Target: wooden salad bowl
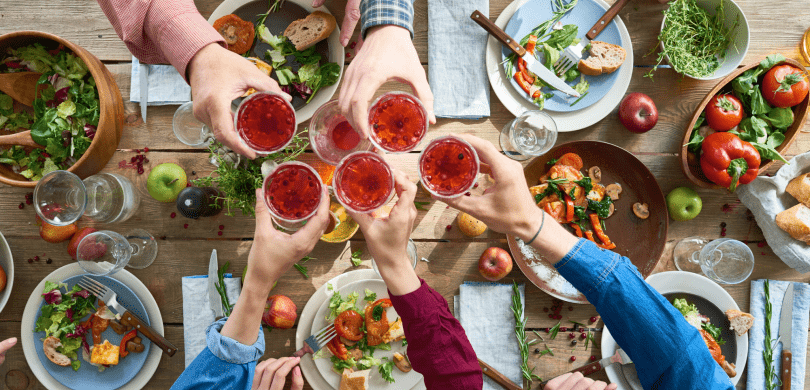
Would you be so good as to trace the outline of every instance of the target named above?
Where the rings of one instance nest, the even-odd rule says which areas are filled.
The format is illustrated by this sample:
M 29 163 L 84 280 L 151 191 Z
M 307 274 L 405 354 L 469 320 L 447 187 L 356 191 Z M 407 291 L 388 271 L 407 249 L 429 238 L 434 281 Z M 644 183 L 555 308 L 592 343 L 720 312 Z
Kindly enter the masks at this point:
M 90 146 L 83 156 L 72 166 L 68 170 L 83 179 L 101 171 L 113 155 L 117 147 L 122 133 L 124 120 L 124 108 L 121 93 L 109 70 L 105 67 L 98 58 L 78 45 L 52 34 L 35 31 L 19 31 L 0 36 L 0 55 L 5 55 L 8 48 L 14 48 L 39 43 L 49 49 L 54 48 L 61 44 L 83 60 L 95 80 L 100 100 L 100 117 L 96 134 Z M 31 181 L 13 171 L 8 165 L 0 164 L 0 182 L 13 186 L 31 188 L 35 187 L 38 181 Z
M 725 189 L 706 178 L 702 171 L 699 155 L 689 152 L 686 145 L 689 141 L 694 126 L 702 112 L 713 96 L 721 92 L 731 92 L 731 81 L 746 71 L 757 67 L 761 62 L 756 62 L 738 69 L 727 76 L 714 87 L 698 105 L 685 131 L 682 144 L 681 157 L 683 171 L 687 178 L 696 185 L 704 188 L 717 189 Z M 782 154 L 795 140 L 806 120 L 810 101 L 810 95 L 799 104 L 793 107 L 794 115 L 794 122 L 785 132 L 785 140 L 776 150 Z M 806 68 L 800 63 L 792 59 L 787 59 L 779 64 L 789 64 L 807 72 Z M 775 161 L 763 159 L 759 169 L 760 174 L 766 171 Z

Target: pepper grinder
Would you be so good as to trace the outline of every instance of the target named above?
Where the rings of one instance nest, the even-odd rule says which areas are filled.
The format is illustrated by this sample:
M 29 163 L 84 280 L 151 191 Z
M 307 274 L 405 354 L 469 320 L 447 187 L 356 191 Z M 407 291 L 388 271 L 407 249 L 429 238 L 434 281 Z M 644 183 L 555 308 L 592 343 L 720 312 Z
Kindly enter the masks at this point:
M 180 192 L 176 201 L 178 212 L 186 218 L 197 219 L 200 217 L 208 217 L 216 215 L 221 212 L 223 204 L 222 200 L 223 194 L 217 189 L 213 187 L 187 187 Z

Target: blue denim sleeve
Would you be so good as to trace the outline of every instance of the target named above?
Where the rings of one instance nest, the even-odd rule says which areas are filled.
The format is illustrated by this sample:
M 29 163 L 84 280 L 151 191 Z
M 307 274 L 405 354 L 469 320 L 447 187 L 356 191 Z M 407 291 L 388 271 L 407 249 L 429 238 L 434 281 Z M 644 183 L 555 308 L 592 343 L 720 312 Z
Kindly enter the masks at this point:
M 408 29 L 412 38 L 414 34 L 413 25 L 414 13 L 413 0 L 362 0 L 360 5 L 361 21 L 361 37 L 365 37 L 366 32 L 369 28 L 380 25 L 396 25 Z
M 228 318 L 224 318 L 211 324 L 207 329 L 207 346 L 183 372 L 171 388 L 172 390 L 185 389 L 250 389 L 252 383 L 257 361 L 264 354 L 265 346 L 264 334 L 260 328 L 256 342 L 252 345 L 244 345 L 230 338 L 221 335 L 220 331 Z
M 576 287 L 594 305 L 619 346 L 626 351 L 635 364 L 643 387 L 661 389 L 733 389 L 730 380 L 720 366 L 713 360 L 698 331 L 686 322 L 682 315 L 661 295 L 642 279 L 641 275 L 628 259 L 610 251 L 604 250 L 587 240 L 581 239 L 569 253 L 555 265 L 560 274 Z

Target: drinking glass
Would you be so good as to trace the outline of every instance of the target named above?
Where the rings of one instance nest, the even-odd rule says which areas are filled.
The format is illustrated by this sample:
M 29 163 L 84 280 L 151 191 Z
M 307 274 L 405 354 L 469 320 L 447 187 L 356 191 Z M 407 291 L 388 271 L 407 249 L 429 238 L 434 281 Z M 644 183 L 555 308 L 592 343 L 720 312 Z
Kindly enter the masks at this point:
M 175 111 L 172 122 L 174 134 L 179 141 L 188 146 L 196 148 L 207 148 L 210 143 L 214 140 L 214 136 L 211 130 L 203 123 L 196 119 L 193 113 L 193 102 L 190 101 L 183 104 Z
M 237 108 L 234 117 L 234 127 L 239 135 L 242 143 L 259 155 L 267 155 L 286 148 L 293 140 L 297 129 L 295 111 L 292 105 L 280 94 L 274 92 L 267 91 L 254 93 L 243 99 Z
M 754 266 L 754 256 L 750 248 L 740 241 L 728 238 L 724 238 L 708 241 L 700 237 L 689 237 L 678 243 L 674 251 L 675 265 L 680 270 L 694 272 L 696 259 L 699 267 L 705 276 L 721 284 L 737 284 L 747 279 L 752 273 Z
M 294 161 L 279 164 L 265 177 L 263 187 L 263 197 L 268 210 L 275 224 L 287 231 L 298 231 L 317 211 L 323 194 L 321 177 L 316 170 L 306 164 Z
M 325 162 L 333 166 L 338 164 L 343 157 L 357 151 L 368 151 L 374 147 L 368 139 L 361 139 L 360 135 L 351 127 L 346 119 L 340 112 L 340 108 L 337 100 L 331 100 L 319 108 L 310 119 L 310 125 L 308 130 L 310 143 L 316 155 Z
M 139 197 L 132 184 L 128 179 L 118 174 L 106 173 L 100 173 L 82 180 L 76 175 L 68 171 L 58 170 L 47 174 L 39 181 L 34 191 L 34 206 L 39 217 L 49 224 L 57 226 L 65 226 L 73 223 L 83 216 L 97 223 L 114 223 L 126 221 L 135 213 L 139 204 Z
M 443 136 L 435 139 L 422 151 L 417 165 L 422 186 L 433 195 L 442 198 L 453 198 L 461 196 L 470 190 L 475 185 L 480 166 L 479 159 L 475 150 L 468 142 L 453 136 Z
M 418 261 L 418 257 L 417 248 L 414 241 L 410 238 L 406 249 L 406 253 L 411 262 L 414 269 L 416 268 Z M 372 257 L 372 267 L 378 276 L 382 277 L 378 269 L 378 267 L 374 259 Z
M 377 98 L 370 107 L 369 112 L 370 139 L 374 146 L 387 152 L 400 153 L 408 152 L 416 148 L 427 133 L 429 124 L 427 110 L 419 99 L 415 96 L 405 92 L 396 91 L 386 93 Z
M 804 34 L 801 42 L 800 43 L 800 51 L 805 62 L 810 64 L 810 28 L 808 28 Z
M 155 260 L 157 253 L 157 245 L 153 236 L 141 229 L 134 229 L 125 236 L 112 231 L 97 231 L 89 234 L 82 239 L 77 248 L 77 259 L 80 265 L 86 272 L 96 275 L 111 275 L 126 267 L 137 269 L 147 268 Z
M 394 195 L 394 182 L 393 173 L 390 166 L 379 154 L 365 151 L 353 153 L 345 157 L 336 167 L 333 180 L 333 186 L 336 200 L 348 210 L 358 213 L 370 213 L 387 203 Z
M 544 112 L 536 110 L 528 110 L 523 113 L 505 126 L 500 133 L 500 145 L 502 150 L 506 156 L 518 161 L 521 161 L 545 154 L 553 147 L 556 142 L 558 134 L 558 130 L 555 122 L 552 117 Z

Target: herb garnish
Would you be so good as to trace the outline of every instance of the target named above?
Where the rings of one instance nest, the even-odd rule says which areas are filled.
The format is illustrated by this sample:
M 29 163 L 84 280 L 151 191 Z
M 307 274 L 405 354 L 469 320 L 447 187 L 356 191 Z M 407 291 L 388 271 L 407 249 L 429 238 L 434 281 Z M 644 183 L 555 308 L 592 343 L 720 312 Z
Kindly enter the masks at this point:
M 524 315 L 524 310 L 519 288 L 517 282 L 513 282 L 512 304 L 511 308 L 513 312 L 515 321 L 515 333 L 518 343 L 522 361 L 521 366 L 522 375 L 525 383 L 530 387 L 533 380 L 542 380 L 540 377 L 533 373 L 534 367 L 529 368 L 528 364 L 529 350 L 529 344 L 525 332 L 525 325 L 527 320 Z
M 351 258 L 350 258 L 352 265 L 356 267 L 360 265 L 362 261 L 361 256 L 362 254 L 362 250 L 357 250 L 351 254 Z
M 765 346 L 763 352 L 763 358 L 765 365 L 765 384 L 767 390 L 772 390 L 781 385 L 781 381 L 774 370 L 774 366 L 773 349 L 778 340 L 772 339 L 770 326 L 773 310 L 770 299 L 769 284 L 769 280 L 765 279 L 764 283 L 765 305 Z
M 372 312 L 372 319 L 375 321 L 380 321 L 382 316 L 383 310 L 382 304 L 378 304 L 380 305 L 375 306 Z
M 541 351 L 539 356 L 541 356 L 541 357 L 547 354 L 551 356 L 554 356 L 553 349 L 549 348 L 547 344 L 543 344 L 545 345 L 545 350 Z
M 554 340 L 556 337 L 559 331 L 561 323 L 561 319 L 556 325 L 549 330 L 550 338 L 552 340 Z
M 426 206 L 430 204 L 430 202 L 426 201 L 414 201 L 415 208 L 419 210 L 428 211 L 424 206 Z
M 232 309 L 234 305 L 229 304 L 229 300 L 227 296 L 224 281 L 224 276 L 226 272 L 230 265 L 227 261 L 218 271 L 218 283 L 215 282 L 215 287 L 220 296 L 224 315 L 226 317 L 230 316 Z

